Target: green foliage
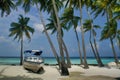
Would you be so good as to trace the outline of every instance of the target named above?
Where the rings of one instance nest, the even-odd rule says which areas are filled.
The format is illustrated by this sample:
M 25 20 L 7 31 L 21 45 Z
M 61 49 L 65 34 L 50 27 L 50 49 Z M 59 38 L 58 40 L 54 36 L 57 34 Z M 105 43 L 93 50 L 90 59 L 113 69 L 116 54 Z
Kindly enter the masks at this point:
M 80 20 L 80 17 L 78 16 L 74 16 L 74 12 L 73 8 L 66 8 L 64 11 L 64 12 L 61 19 L 62 20 L 62 24 L 67 27 L 67 30 L 69 30 L 73 25 L 74 29 L 76 29 Z
M 14 2 L 12 1 L 14 0 L 0 0 L 0 7 L 1 15 L 3 18 L 5 12 L 7 16 L 8 15 L 9 15 L 13 8 L 14 10 L 16 7 Z
M 14 37 L 14 39 L 17 39 L 18 37 L 18 41 L 22 38 L 24 34 L 25 34 L 28 39 L 31 39 L 30 34 L 31 32 L 33 34 L 34 33 L 34 29 L 27 25 L 30 19 L 31 18 L 26 17 L 24 18 L 21 14 L 20 17 L 18 19 L 18 23 L 14 22 L 11 23 L 11 28 L 9 30 L 10 32 L 9 37 L 15 36 Z
M 83 27 L 85 32 L 89 31 L 93 31 L 93 33 L 96 37 L 97 32 L 96 34 L 95 29 L 97 29 L 101 27 L 98 25 L 92 25 L 93 21 L 94 20 L 87 20 L 89 19 L 85 20 L 84 24 L 83 22 Z
M 51 15 L 49 19 L 46 19 L 50 22 L 46 25 L 46 30 L 52 30 L 52 33 L 50 34 L 53 34 L 58 31 L 57 30 L 58 25 L 57 27 L 57 21 L 55 16 L 53 15 Z M 62 26 L 61 31 L 63 37 L 64 33 L 63 30 L 67 30 L 66 26 L 63 25 L 63 23 L 59 24 Z M 61 19 L 60 18 L 60 20 L 61 20 Z
M 120 49 L 120 30 L 118 30 L 117 33 L 117 43 Z
M 111 22 L 106 23 L 106 27 L 105 25 L 104 28 L 102 31 L 101 35 L 101 39 L 99 40 L 102 40 L 107 39 L 111 37 L 113 40 L 116 36 L 117 28 L 117 22 L 113 20 L 109 21 Z
M 16 4 L 17 6 L 22 5 L 22 7 L 23 7 L 25 12 L 29 12 L 31 8 L 31 6 L 32 6 L 36 5 L 34 6 L 38 5 L 40 8 L 40 10 L 44 9 L 43 10 L 47 7 L 47 1 L 49 0 L 18 0 Z
M 47 2 L 47 6 L 43 9 L 45 10 L 49 13 L 53 11 L 54 13 L 53 9 L 52 0 L 48 0 Z M 59 11 L 63 6 L 63 5 L 62 1 L 58 0 L 55 0 L 56 7 L 58 12 L 59 12 Z

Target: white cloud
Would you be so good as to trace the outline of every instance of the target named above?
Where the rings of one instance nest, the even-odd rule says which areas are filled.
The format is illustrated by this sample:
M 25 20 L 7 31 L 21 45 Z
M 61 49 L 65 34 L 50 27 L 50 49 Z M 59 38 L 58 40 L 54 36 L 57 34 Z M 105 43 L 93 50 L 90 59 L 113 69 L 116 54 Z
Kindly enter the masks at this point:
M 0 43 L 4 42 L 8 42 L 8 41 L 4 36 L 0 36 Z
M 35 31 L 40 32 L 42 33 L 44 30 L 44 28 L 42 24 L 35 23 L 37 24 L 34 24 Z M 49 29 L 48 31 L 49 35 L 51 32 Z
M 77 28 L 77 32 L 80 32 L 81 34 L 81 26 L 77 26 L 76 30 Z M 83 29 L 84 31 L 86 30 L 84 29 Z
M 34 27 L 36 31 L 43 32 L 44 28 L 42 24 L 34 24 Z
M 11 39 L 9 39 L 4 36 L 0 36 L 0 43 L 7 43 L 12 44 L 14 42 L 12 41 L 11 40 Z M 14 39 L 12 39 L 12 40 L 13 40 Z
M 78 33 L 79 31 L 81 33 L 80 25 L 79 27 L 78 25 L 76 29 Z

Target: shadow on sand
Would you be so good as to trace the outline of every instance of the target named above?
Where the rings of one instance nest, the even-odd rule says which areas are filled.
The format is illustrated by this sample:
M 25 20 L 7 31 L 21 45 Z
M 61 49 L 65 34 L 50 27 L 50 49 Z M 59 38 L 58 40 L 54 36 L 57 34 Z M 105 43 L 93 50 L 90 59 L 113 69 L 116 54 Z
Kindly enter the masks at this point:
M 105 76 L 100 75 L 92 76 L 85 76 L 81 74 L 85 74 L 84 73 L 78 72 L 71 72 L 69 76 L 70 77 L 65 78 L 61 78 L 58 80 L 120 80 L 119 76 L 118 78 L 116 78 Z
M 0 80 L 44 80 L 40 78 L 29 78 L 26 76 L 20 76 L 12 77 L 4 76 L 0 75 Z

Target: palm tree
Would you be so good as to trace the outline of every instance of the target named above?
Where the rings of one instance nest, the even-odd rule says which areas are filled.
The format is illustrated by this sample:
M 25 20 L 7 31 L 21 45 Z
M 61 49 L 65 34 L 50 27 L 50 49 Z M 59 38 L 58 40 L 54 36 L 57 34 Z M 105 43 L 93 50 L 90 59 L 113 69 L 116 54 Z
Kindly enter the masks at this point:
M 99 53 L 97 48 L 96 37 L 96 33 L 94 29 L 97 28 L 101 28 L 97 25 L 94 25 L 93 22 L 93 20 L 90 13 L 90 9 L 93 9 L 95 6 L 93 4 L 94 1 L 92 0 L 88 0 L 84 1 L 84 2 L 86 9 L 88 17 L 89 20 L 86 20 L 84 24 L 84 26 L 86 29 L 86 31 L 90 31 L 90 38 L 89 39 L 92 50 L 98 63 L 98 66 L 102 67 L 103 66 L 104 66 L 100 58 Z M 92 44 L 92 38 L 93 36 L 93 40 L 94 44 Z M 94 46 L 93 47 L 93 45 L 94 45 Z
M 92 25 L 92 22 L 94 21 L 90 20 L 86 20 L 84 24 L 83 23 L 85 31 L 85 32 L 89 31 L 90 33 L 89 41 L 93 52 L 98 63 L 98 66 L 102 67 L 103 65 L 102 61 L 101 61 L 97 47 L 96 40 L 96 36 L 95 27 L 96 29 L 101 27 L 97 25 Z M 91 39 L 92 41 L 92 37 L 93 35 L 94 45 L 93 47 L 93 45 Z
M 82 42 L 82 46 L 84 57 L 84 68 L 87 68 L 85 69 L 89 68 L 88 64 L 87 63 L 86 51 L 84 39 L 84 35 L 83 24 L 82 11 L 82 7 L 84 3 L 83 2 L 85 1 L 81 0 L 67 0 L 67 2 L 66 6 L 67 6 L 69 2 L 69 7 L 73 6 L 75 8 L 79 9 L 80 13 L 80 22 L 81 30 Z
M 54 17 L 55 14 L 54 5 L 52 4 L 52 0 L 48 0 L 46 9 L 43 10 L 46 10 L 47 12 L 51 14 L 52 17 Z M 61 53 L 63 53 L 63 54 L 60 55 L 62 56 L 62 59 L 64 58 L 64 51 L 65 51 L 66 54 L 66 58 L 67 58 L 67 65 L 68 67 L 71 67 L 71 62 L 70 62 L 69 54 L 68 54 L 67 48 L 64 42 L 64 40 L 63 39 L 61 40 L 63 44 L 61 44 L 63 46 L 64 51 L 63 52 L 61 51 Z M 62 8 L 63 4 L 60 0 L 55 0 L 55 6 L 56 6 L 57 13 Z M 55 23 L 55 20 L 57 21 L 57 19 L 53 20 L 54 21 L 54 24 L 56 28 L 57 33 L 59 33 L 59 31 L 58 31 L 58 27 L 57 27 L 58 25 L 56 24 L 57 22 Z M 60 39 L 57 39 L 58 40 L 58 44 L 59 44 L 59 41 Z M 57 35 L 57 38 L 59 38 L 59 35 Z M 62 32 L 61 32 L 61 35 L 62 35 Z M 55 17 L 56 18 L 56 17 Z M 62 49 L 62 48 L 61 48 Z M 65 59 L 64 60 L 65 60 Z
M 61 27 L 62 28 L 60 24 L 60 21 L 58 15 L 57 8 L 55 4 L 55 0 L 52 0 L 52 3 L 55 14 L 57 22 L 57 27 L 58 25 L 57 29 L 58 33 L 58 40 L 59 48 L 61 56 L 61 74 L 64 75 L 69 75 L 69 73 L 65 63 L 64 55 L 63 48 L 62 46 L 63 42 L 61 31 Z
M 81 64 L 83 64 L 82 55 L 82 53 L 80 47 L 80 43 L 77 31 L 76 29 L 79 21 L 80 19 L 80 17 L 76 16 L 74 16 L 73 12 L 74 14 L 73 9 L 74 8 L 66 8 L 64 11 L 62 18 L 62 25 L 67 26 L 68 29 L 70 29 L 73 25 L 75 33 L 78 45 L 78 51 L 80 56 L 80 60 Z
M 36 5 L 36 9 L 37 8 L 40 15 L 40 19 L 42 24 L 43 24 L 45 34 L 47 38 L 52 50 L 55 57 L 59 65 L 60 66 L 59 62 L 60 64 L 60 62 L 59 58 L 54 46 L 50 37 L 46 29 L 46 28 L 42 14 L 43 13 L 39 10 L 44 10 L 46 7 L 47 3 L 45 2 L 48 0 L 38 0 L 40 1 L 36 0 L 26 0 L 28 1 L 25 0 L 21 1 L 23 0 L 19 0 L 17 3 L 17 5 L 22 5 L 23 2 L 23 7 L 26 13 L 27 12 L 30 10 L 30 6 L 32 5 Z
M 118 30 L 116 35 L 117 39 L 117 43 L 120 50 L 120 30 Z
M 15 9 L 15 5 L 13 0 L 0 0 L 0 8 L 2 18 L 5 12 L 7 16 L 8 15 L 9 15 L 12 9 Z
M 116 23 L 117 22 L 112 20 L 113 18 L 113 10 L 117 1 L 117 0 L 112 1 L 106 0 L 107 1 L 101 0 L 102 1 L 97 0 L 96 2 L 95 0 L 95 4 L 96 6 L 94 10 L 95 12 L 95 17 L 97 17 L 101 12 L 103 16 L 106 12 L 106 15 L 107 21 L 106 25 L 103 30 L 101 36 L 101 40 L 106 39 L 108 39 L 109 37 L 112 49 L 116 64 L 118 63 L 118 60 L 116 52 L 114 47 L 113 40 L 115 38 L 115 34 L 113 33 L 116 33 L 117 29 L 116 31 L 116 25 L 117 27 Z
M 114 18 L 112 19 L 119 20 L 120 20 L 120 0 L 115 0 L 117 1 L 115 5 L 113 10 Z
M 113 40 L 116 36 L 117 29 L 117 25 L 116 21 L 111 21 L 107 23 L 106 24 L 106 25 L 102 31 L 101 35 L 101 39 L 100 40 L 108 39 L 109 37 L 111 44 L 111 45 L 113 52 L 114 58 L 117 65 L 119 61 L 118 60 L 116 52 L 114 46 Z M 119 39 L 119 38 L 118 37 L 118 39 Z
M 53 33 L 57 32 L 57 26 L 56 22 L 57 24 L 55 15 L 51 15 L 49 19 L 48 18 L 49 23 L 45 26 L 47 27 L 46 30 L 52 30 L 51 34 L 55 34 Z M 67 48 L 63 40 L 62 39 L 63 44 L 62 45 L 65 53 L 66 53 L 67 61 L 67 65 L 70 69 L 71 65 L 70 59 Z M 66 26 L 64 26 L 61 22 L 62 27 L 61 32 L 62 32 L 62 36 L 63 38 L 64 34 L 63 30 L 67 30 Z M 57 39 L 58 37 L 58 32 L 57 34 Z
M 28 21 L 29 23 L 30 18 L 26 17 L 23 17 L 21 14 L 19 18 L 18 17 L 18 22 L 16 23 L 17 22 L 12 22 L 11 24 L 11 28 L 9 30 L 10 32 L 9 37 L 15 36 L 14 37 L 14 39 L 19 39 L 17 40 L 21 42 L 21 56 L 20 65 L 22 65 L 23 59 L 23 39 L 24 41 L 23 37 L 24 35 L 29 39 L 31 39 L 30 33 L 34 34 L 32 33 L 34 33 L 34 29 L 32 27 L 28 26 Z
M 78 0 L 79 4 L 80 16 L 81 20 L 80 18 L 81 30 L 82 42 L 83 49 L 84 55 L 84 68 L 87 68 L 85 69 L 89 68 L 87 63 L 86 56 L 86 51 L 84 39 L 84 32 L 83 28 L 83 24 L 82 20 L 83 22 L 82 18 L 83 20 L 82 15 L 82 1 L 80 0 Z

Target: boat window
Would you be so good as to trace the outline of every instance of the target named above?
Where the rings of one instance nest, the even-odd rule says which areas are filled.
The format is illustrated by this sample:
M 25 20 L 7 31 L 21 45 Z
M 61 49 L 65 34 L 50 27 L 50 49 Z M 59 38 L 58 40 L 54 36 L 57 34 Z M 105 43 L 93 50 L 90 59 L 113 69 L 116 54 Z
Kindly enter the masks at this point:
M 37 58 L 34 58 L 34 60 L 37 60 Z

